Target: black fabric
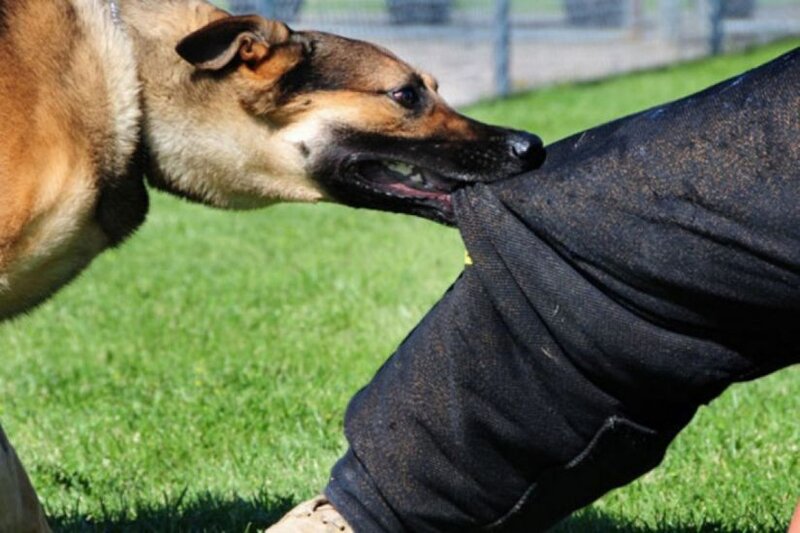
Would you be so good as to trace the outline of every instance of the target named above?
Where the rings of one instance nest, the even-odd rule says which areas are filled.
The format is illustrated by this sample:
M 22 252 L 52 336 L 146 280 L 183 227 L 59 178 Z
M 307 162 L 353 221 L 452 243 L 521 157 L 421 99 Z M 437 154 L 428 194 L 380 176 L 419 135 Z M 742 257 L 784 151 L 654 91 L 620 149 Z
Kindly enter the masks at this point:
M 715 398 L 731 383 L 760 376 L 800 361 L 800 328 L 796 327 L 800 302 L 800 51 L 795 51 L 763 67 L 685 99 L 589 131 L 551 146 L 542 170 L 496 184 L 477 186 L 455 197 L 458 225 L 474 262 L 349 406 L 344 427 L 351 448 L 334 469 L 326 494 L 357 531 L 542 530 L 611 489 L 629 482 L 659 464 L 670 441 L 690 420 L 698 406 Z

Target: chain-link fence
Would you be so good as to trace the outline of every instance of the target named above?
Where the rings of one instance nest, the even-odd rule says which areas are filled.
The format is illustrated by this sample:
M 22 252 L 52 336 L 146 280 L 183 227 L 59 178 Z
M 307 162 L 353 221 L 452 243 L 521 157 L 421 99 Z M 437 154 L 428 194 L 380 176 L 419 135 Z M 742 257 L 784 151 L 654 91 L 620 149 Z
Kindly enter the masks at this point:
M 482 98 L 556 82 L 598 78 L 611 74 L 667 64 L 734 48 L 800 34 L 800 0 L 217 0 L 218 4 L 237 12 L 258 12 L 266 16 L 287 20 L 294 28 L 323 30 L 383 44 L 411 63 L 434 74 L 440 80 L 442 93 L 453 103 L 463 104 Z

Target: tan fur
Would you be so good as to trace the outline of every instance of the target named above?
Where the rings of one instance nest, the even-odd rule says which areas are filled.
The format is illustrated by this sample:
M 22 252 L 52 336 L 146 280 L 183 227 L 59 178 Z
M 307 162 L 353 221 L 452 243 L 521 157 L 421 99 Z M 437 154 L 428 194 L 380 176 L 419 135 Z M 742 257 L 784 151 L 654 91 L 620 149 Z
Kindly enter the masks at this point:
M 368 92 L 342 91 L 332 91 L 308 97 L 302 110 L 297 110 L 292 121 L 305 130 L 312 128 L 311 124 L 317 124 L 317 129 L 321 132 L 326 131 L 328 124 L 349 125 L 361 131 L 378 132 L 400 138 L 421 139 L 437 136 L 469 140 L 477 138 L 471 123 L 448 107 L 437 95 L 438 104 L 420 120 L 413 121 L 397 113 L 396 107 L 381 94 Z M 282 114 L 288 114 L 292 107 L 282 110 Z M 313 136 L 308 131 L 304 131 L 303 137 Z M 323 145 L 328 139 L 317 141 Z
M 22 311 L 46 297 L 70 279 L 107 245 L 106 239 L 93 219 L 99 173 L 119 174 L 125 171 L 139 136 L 138 85 L 130 41 L 110 22 L 103 0 L 34 0 L 25 2 L 12 2 L 5 7 L 8 27 L 0 42 L 4 58 L 0 71 L 0 84 L 3 88 L 0 128 L 0 294 L 0 318 Z
M 127 176 L 135 150 L 143 134 L 154 180 L 167 180 L 171 189 L 219 207 L 252 208 L 280 201 L 318 201 L 323 195 L 306 175 L 300 154 L 241 106 L 240 86 L 193 80 L 193 68 L 173 51 L 180 38 L 204 25 L 227 14 L 200 0 L 124 0 L 120 2 L 124 24 L 118 26 L 112 19 L 108 0 L 0 0 L 5 29 L 0 34 L 0 89 L 4 97 L 0 101 L 0 184 L 0 319 L 18 314 L 43 300 L 85 268 L 90 260 L 113 242 L 97 221 L 103 179 L 142 181 L 141 168 L 136 175 Z M 262 68 L 261 78 L 280 72 L 281 65 L 273 62 Z
M 275 134 L 277 130 L 266 127 L 241 105 L 241 84 L 192 80 L 195 69 L 174 53 L 174 47 L 180 39 L 199 27 L 226 14 L 201 1 L 189 0 L 181 10 L 175 10 L 175 2 L 156 2 L 143 0 L 123 2 L 124 16 L 133 29 L 144 90 L 146 142 L 158 167 L 151 170 L 174 189 L 211 205 L 228 208 L 256 208 L 280 201 L 314 202 L 324 198 L 317 185 L 307 176 L 301 154 Z M 170 76 L 164 77 L 161 72 L 169 72 Z M 277 68 L 271 61 L 270 68 Z

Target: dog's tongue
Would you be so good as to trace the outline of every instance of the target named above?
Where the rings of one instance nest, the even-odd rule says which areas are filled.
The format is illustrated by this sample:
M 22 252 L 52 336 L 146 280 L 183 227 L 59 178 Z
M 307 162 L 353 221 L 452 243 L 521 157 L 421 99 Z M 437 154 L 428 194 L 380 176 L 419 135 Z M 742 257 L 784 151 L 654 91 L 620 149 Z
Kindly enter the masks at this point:
M 449 192 L 437 191 L 433 190 L 429 191 L 416 189 L 401 182 L 392 183 L 386 184 L 387 189 L 405 197 L 437 200 L 444 203 L 449 204 L 451 200 Z

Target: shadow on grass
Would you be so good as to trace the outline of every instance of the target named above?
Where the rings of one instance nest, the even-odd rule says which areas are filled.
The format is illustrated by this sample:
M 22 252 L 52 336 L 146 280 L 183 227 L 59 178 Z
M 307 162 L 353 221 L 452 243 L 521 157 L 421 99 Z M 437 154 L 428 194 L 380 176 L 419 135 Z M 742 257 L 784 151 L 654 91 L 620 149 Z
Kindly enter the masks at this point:
M 149 503 L 134 507 L 130 512 L 102 512 L 97 516 L 89 516 L 80 512 L 63 512 L 50 517 L 50 524 L 56 532 L 73 533 L 119 533 L 148 532 L 158 533 L 209 532 L 253 532 L 260 531 L 273 524 L 298 502 L 294 496 L 278 496 L 260 495 L 250 500 L 235 498 L 226 499 L 216 495 L 206 494 L 197 496 L 192 501 L 185 501 L 185 495 L 161 505 Z M 654 527 L 588 508 L 565 520 L 553 529 L 552 533 L 785 533 L 785 527 L 776 524 L 753 526 L 742 529 L 736 525 L 714 522 L 683 524 L 665 517 L 662 524 Z
M 747 532 L 760 533 L 786 533 L 786 527 L 774 524 L 751 526 L 744 529 L 738 525 L 715 522 L 695 523 L 689 524 L 673 521 L 666 517 L 662 519 L 663 523 L 656 526 L 648 525 L 611 515 L 589 508 L 578 513 L 562 522 L 550 531 L 553 533 L 743 533 Z
M 49 521 L 54 531 L 68 533 L 108 533 L 156 532 L 160 533 L 197 532 L 254 532 L 262 530 L 275 522 L 299 501 L 293 496 L 282 496 L 260 495 L 248 500 L 236 497 L 224 497 L 212 494 L 194 495 L 190 500 L 185 493 L 176 499 L 159 504 L 150 502 L 131 506 L 130 511 L 103 511 L 89 515 L 79 510 L 65 510 L 50 516 Z

